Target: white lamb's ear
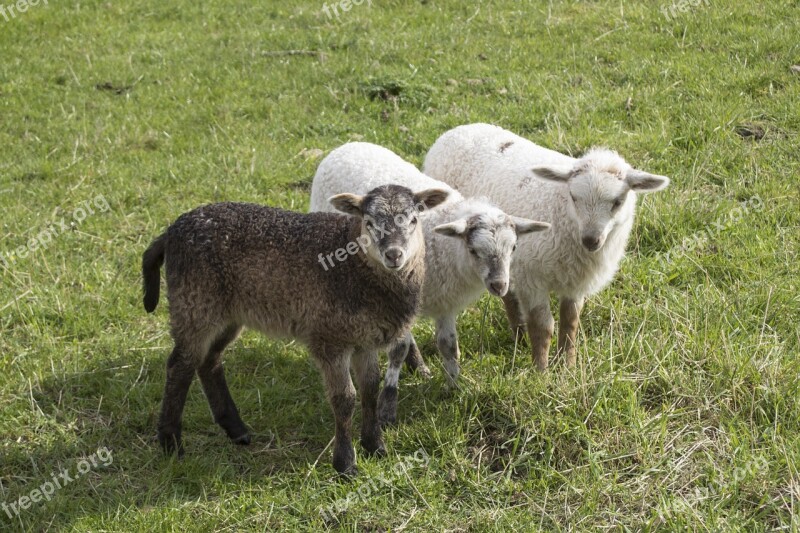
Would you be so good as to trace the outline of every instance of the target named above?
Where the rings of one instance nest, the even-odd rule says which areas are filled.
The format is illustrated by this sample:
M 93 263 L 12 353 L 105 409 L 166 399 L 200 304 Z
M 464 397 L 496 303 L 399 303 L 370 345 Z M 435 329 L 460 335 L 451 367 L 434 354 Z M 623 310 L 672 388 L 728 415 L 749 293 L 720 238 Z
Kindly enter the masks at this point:
M 551 227 L 550 223 L 527 219 L 514 216 L 510 216 L 511 220 L 514 222 L 516 234 L 520 235 L 547 230 Z
M 348 193 L 343 193 L 330 197 L 328 201 L 333 207 L 342 212 L 348 214 L 358 217 L 362 217 L 363 215 L 361 208 L 363 200 L 363 196 L 360 196 Z
M 549 181 L 561 183 L 567 182 L 571 178 L 573 167 L 570 165 L 554 165 L 548 166 L 536 167 L 532 169 L 534 173 L 538 178 Z
M 643 193 L 659 191 L 665 188 L 669 185 L 670 181 L 668 177 L 652 174 L 637 170 L 629 170 L 626 176 L 625 182 L 633 191 Z
M 434 232 L 447 236 L 456 237 L 462 236 L 466 233 L 468 225 L 466 219 L 460 219 L 453 222 L 437 226 L 434 228 Z

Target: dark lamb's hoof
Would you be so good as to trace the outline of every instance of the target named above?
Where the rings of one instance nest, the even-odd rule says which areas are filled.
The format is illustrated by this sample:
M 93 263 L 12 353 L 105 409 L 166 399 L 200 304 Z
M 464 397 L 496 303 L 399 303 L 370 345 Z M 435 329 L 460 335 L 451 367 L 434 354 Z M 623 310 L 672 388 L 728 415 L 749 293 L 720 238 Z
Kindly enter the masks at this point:
M 158 439 L 160 446 L 165 454 L 166 455 L 177 455 L 178 459 L 184 457 L 184 450 L 181 438 L 180 433 L 174 434 L 168 434 L 159 432 Z
M 351 481 L 355 479 L 358 475 L 358 467 L 354 464 L 343 470 L 342 472 L 337 469 L 339 479 L 342 481 Z
M 251 437 L 249 433 L 246 433 L 238 437 L 232 438 L 231 437 L 231 441 L 235 444 L 244 446 L 252 444 L 251 443 Z
M 396 387 L 388 387 L 383 390 L 379 399 L 378 414 L 379 422 L 382 428 L 396 425 L 397 419 L 397 400 L 398 392 Z
M 376 444 L 368 442 L 362 441 L 361 443 L 362 447 L 365 451 L 367 456 L 372 457 L 382 458 L 387 456 L 387 452 L 385 446 L 382 442 Z
M 392 416 L 393 417 L 382 417 L 380 420 L 380 424 L 382 429 L 389 429 L 393 427 L 396 427 L 397 425 L 396 417 Z

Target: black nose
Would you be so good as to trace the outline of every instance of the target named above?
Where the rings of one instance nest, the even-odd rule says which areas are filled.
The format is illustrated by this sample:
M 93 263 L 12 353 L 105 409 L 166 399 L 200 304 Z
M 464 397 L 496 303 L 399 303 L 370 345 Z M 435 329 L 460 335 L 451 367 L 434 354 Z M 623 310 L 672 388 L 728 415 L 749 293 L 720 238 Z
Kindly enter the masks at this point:
M 600 246 L 600 236 L 584 236 L 582 239 L 582 243 L 584 247 L 590 251 L 596 251 Z
M 493 294 L 500 296 L 504 296 L 506 292 L 507 288 L 507 283 L 503 281 L 495 281 L 490 283 L 490 288 Z
M 386 250 L 384 255 L 386 259 L 395 264 L 397 264 L 403 256 L 402 250 L 398 248 L 391 248 Z

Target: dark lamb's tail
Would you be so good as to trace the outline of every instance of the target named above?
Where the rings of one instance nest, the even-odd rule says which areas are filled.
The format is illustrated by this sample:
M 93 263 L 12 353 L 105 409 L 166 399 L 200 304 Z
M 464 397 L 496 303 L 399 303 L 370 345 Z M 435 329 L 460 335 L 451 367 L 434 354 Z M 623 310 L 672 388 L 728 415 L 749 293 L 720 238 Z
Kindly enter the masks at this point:
M 143 300 L 145 309 L 148 313 L 152 313 L 156 308 L 158 303 L 160 291 L 160 268 L 164 262 L 166 243 L 166 234 L 163 234 L 155 239 L 144 253 L 142 259 L 143 286 L 144 292 Z

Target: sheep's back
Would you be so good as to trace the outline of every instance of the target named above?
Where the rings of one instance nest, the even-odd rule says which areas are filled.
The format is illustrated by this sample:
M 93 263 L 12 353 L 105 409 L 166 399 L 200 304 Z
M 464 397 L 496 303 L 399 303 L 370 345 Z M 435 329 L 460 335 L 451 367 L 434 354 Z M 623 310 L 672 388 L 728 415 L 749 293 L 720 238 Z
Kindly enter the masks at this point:
M 369 143 L 349 143 L 336 149 L 323 160 L 319 167 L 312 184 L 310 211 L 334 212 L 334 208 L 327 202 L 331 196 L 342 193 L 365 194 L 379 186 L 390 184 L 402 185 L 416 192 L 433 188 L 439 188 L 451 191 L 451 197 L 444 203 L 451 203 L 459 197 L 458 193 L 447 184 L 424 175 L 416 167 L 388 149 Z

